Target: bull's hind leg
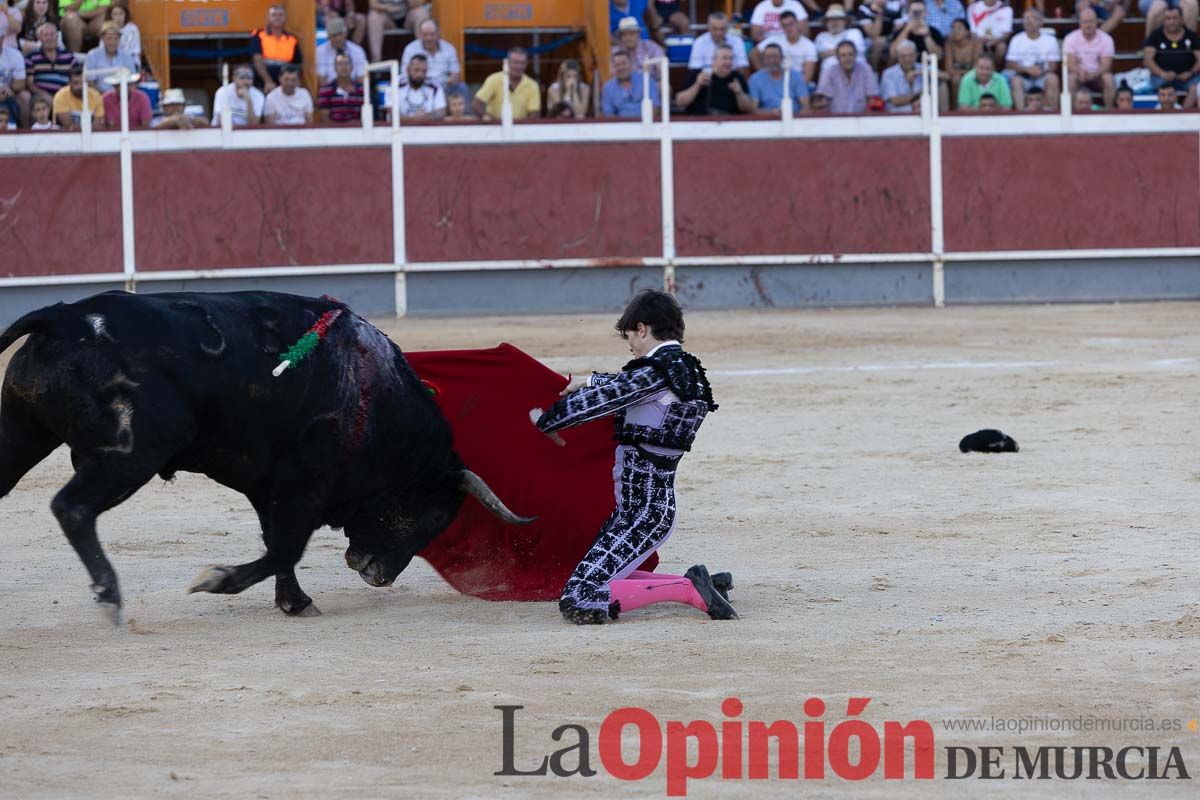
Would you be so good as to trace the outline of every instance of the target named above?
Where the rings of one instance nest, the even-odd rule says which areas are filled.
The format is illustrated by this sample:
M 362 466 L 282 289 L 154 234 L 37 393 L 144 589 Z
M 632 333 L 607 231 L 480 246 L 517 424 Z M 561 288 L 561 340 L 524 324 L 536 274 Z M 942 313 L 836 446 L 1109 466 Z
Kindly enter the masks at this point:
M 132 495 L 154 476 L 158 464 L 131 463 L 131 459 L 119 456 L 81 458 L 76 474 L 52 500 L 51 509 L 70 543 L 89 572 L 96 598 L 116 620 L 121 604 L 117 577 L 98 540 L 95 520 L 102 513 L 116 506 Z

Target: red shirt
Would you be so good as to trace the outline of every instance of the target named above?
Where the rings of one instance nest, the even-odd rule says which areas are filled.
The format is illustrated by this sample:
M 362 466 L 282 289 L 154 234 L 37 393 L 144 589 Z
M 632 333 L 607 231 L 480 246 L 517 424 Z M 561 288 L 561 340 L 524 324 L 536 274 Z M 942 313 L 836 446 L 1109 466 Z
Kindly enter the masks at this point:
M 153 114 L 149 99 L 145 93 L 133 86 L 129 86 L 129 129 L 133 129 L 149 127 L 153 118 Z M 110 128 L 120 130 L 120 95 L 119 88 L 113 88 L 103 94 L 103 99 L 105 118 Z

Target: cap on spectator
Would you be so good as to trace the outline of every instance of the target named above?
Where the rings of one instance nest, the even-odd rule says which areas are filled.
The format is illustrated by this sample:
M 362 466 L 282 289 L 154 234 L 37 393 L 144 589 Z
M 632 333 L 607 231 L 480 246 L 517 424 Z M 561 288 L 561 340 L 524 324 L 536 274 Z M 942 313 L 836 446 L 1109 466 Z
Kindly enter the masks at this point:
M 843 5 L 836 3 L 829 6 L 824 15 L 824 19 L 831 19 L 846 18 L 847 15 Z
M 160 102 L 160 106 L 165 107 L 169 105 L 186 105 L 186 98 L 182 90 L 178 88 L 172 88 L 166 90 L 163 94 Z
M 640 26 L 636 17 L 630 16 L 626 16 L 621 19 L 618 25 L 618 31 L 627 30 L 639 30 Z
M 347 33 L 347 26 L 345 21 L 338 17 L 330 17 L 326 22 L 326 32 L 328 36 L 343 34 Z
M 110 33 L 121 34 L 121 28 L 115 23 L 111 21 L 103 23 L 101 30 L 101 36 Z

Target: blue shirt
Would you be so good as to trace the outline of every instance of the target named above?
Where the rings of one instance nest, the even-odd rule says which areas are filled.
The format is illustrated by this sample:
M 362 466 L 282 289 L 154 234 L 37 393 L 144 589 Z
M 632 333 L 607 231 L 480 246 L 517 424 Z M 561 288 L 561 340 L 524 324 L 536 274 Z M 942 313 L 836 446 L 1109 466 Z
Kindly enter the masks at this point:
M 623 11 L 610 1 L 609 7 L 610 25 L 610 33 L 615 33 L 621 19 L 626 16 L 631 16 L 636 18 L 638 22 L 642 39 L 649 38 L 649 33 L 646 27 L 645 15 L 649 0 L 628 0 L 628 9 Z
M 783 78 L 782 71 L 778 79 L 772 79 L 767 69 L 761 69 L 753 74 L 749 80 L 749 92 L 751 97 L 757 101 L 759 110 L 775 110 L 781 108 L 783 96 Z M 800 106 L 799 100 L 809 95 L 806 83 L 801 73 L 793 69 L 790 76 L 790 88 L 794 109 L 798 110 Z
M 939 31 L 944 38 L 948 38 L 951 31 L 951 26 L 954 19 L 966 19 L 966 12 L 961 0 L 945 0 L 944 8 L 939 6 L 936 0 L 927 0 L 925 7 L 925 17 L 928 24 Z
M 631 76 L 629 89 L 624 88 L 615 77 L 603 85 L 601 96 L 601 112 L 603 116 L 627 117 L 640 118 L 643 95 L 643 75 L 635 73 Z M 650 83 L 650 97 L 652 105 L 657 108 L 660 104 L 660 96 L 657 84 L 653 79 Z

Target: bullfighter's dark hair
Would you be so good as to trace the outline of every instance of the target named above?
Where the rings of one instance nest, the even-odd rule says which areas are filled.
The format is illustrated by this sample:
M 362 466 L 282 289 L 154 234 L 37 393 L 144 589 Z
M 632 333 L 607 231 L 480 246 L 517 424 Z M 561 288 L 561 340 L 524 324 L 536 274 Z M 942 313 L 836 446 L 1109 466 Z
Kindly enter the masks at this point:
M 646 289 L 636 295 L 629 303 L 615 326 L 616 331 L 624 338 L 629 331 L 636 330 L 638 323 L 647 325 L 656 339 L 663 340 L 676 340 L 683 343 L 685 327 L 682 311 L 677 301 L 672 295 L 658 290 Z

